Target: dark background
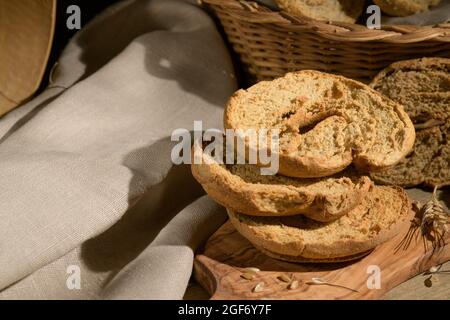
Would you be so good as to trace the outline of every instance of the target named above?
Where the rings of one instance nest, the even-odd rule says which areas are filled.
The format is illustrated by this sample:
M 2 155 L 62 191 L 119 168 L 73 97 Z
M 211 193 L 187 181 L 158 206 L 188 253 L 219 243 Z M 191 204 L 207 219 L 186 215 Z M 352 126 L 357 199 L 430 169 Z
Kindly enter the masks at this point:
M 67 18 L 71 15 L 66 13 L 67 7 L 71 5 L 79 5 L 81 12 L 81 28 L 85 27 L 89 22 L 91 20 L 109 6 L 125 0 L 57 0 L 57 9 L 55 31 L 53 43 L 49 59 L 44 77 L 40 87 L 37 93 L 38 95 L 48 85 L 48 81 L 51 69 L 55 63 L 68 42 L 79 30 L 69 30 L 66 25 Z M 244 74 L 242 66 L 237 55 L 232 49 L 218 20 L 212 14 L 211 16 L 217 24 L 218 30 L 221 33 L 225 43 L 228 47 L 234 66 L 236 76 L 240 87 L 247 87 L 253 82 L 253 78 L 247 74 Z
M 49 75 L 50 71 L 54 64 L 56 62 L 62 51 L 68 42 L 79 30 L 69 30 L 66 25 L 67 18 L 71 15 L 66 13 L 67 7 L 71 5 L 78 5 L 81 10 L 81 26 L 82 28 L 93 18 L 107 7 L 122 0 L 57 0 L 57 8 L 55 32 L 51 52 L 44 77 L 44 81 L 42 81 L 39 91 L 41 91 L 48 83 Z

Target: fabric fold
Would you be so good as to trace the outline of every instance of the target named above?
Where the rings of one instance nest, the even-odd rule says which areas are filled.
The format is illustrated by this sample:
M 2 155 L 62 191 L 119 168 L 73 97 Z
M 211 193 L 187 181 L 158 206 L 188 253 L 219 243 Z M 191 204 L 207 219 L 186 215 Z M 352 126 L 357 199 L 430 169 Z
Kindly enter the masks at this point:
M 194 250 L 201 244 L 226 221 L 226 213 L 224 208 L 214 202 L 208 196 L 204 196 L 181 211 L 157 236 L 150 246 L 146 248 L 144 252 L 116 275 L 102 292 L 102 297 L 108 299 L 181 299 L 187 286 L 193 265 Z
M 181 209 L 199 196 L 199 189 L 186 169 L 174 169 L 169 153 L 174 143 L 170 138 L 172 131 L 179 128 L 192 130 L 194 121 L 201 120 L 204 128 L 221 128 L 223 106 L 237 86 L 227 50 L 210 17 L 198 7 L 181 0 L 137 0 L 126 1 L 108 9 L 75 36 L 64 51 L 53 78 L 52 89 L 0 119 L 0 266 L 0 289 L 8 288 L 0 296 L 21 297 L 21 286 L 31 282 L 36 291 L 28 297 L 89 297 L 98 295 L 106 283 L 152 242 L 152 237 Z M 67 277 L 63 264 L 69 261 L 80 264 L 86 279 L 84 294 L 58 291 L 65 290 L 65 284 L 48 281 L 53 271 L 58 282 Z M 126 250 L 132 250 L 133 255 L 120 254 L 108 241 L 101 242 L 106 237 L 124 238 L 137 228 L 139 236 Z M 112 252 L 104 260 L 125 256 L 119 263 L 103 264 L 85 253 L 91 244 L 101 259 L 101 252 Z M 185 260 L 192 264 L 192 248 L 186 249 L 182 244 Z M 148 238 L 139 227 L 144 220 L 148 229 Z M 183 279 L 189 278 L 190 272 L 187 267 L 183 269 Z M 185 194 L 179 196 L 179 182 Z M 170 297 L 180 297 L 180 289 Z M 169 172 L 182 170 L 178 176 Z M 47 275 L 40 274 L 38 270 L 46 270 Z M 162 257 L 158 263 L 166 265 Z

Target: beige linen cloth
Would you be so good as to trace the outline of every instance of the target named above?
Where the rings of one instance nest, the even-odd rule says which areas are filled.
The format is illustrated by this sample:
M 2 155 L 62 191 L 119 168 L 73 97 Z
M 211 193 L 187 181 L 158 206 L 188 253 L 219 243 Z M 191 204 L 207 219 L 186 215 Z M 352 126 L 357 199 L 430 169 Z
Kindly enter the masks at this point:
M 44 93 L 0 119 L 0 299 L 102 299 L 182 299 L 191 274 L 194 250 L 227 219 L 224 210 L 204 195 L 201 188 L 193 179 L 188 165 L 172 166 L 170 151 L 175 142 L 170 141 L 171 132 L 179 127 L 192 130 L 194 120 L 203 120 L 203 128 L 222 128 L 223 105 L 237 86 L 226 48 L 210 17 L 191 1 L 171 0 L 139 0 L 122 2 L 106 10 L 73 38 L 62 54 L 52 76 L 52 82 Z M 70 290 L 66 283 L 70 266 L 80 267 L 81 288 Z

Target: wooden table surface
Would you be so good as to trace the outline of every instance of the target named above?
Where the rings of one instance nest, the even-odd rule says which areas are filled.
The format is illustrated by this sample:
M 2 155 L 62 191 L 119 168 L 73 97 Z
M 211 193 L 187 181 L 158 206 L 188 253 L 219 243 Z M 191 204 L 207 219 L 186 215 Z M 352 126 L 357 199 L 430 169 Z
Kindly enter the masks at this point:
M 450 299 L 450 271 L 449 273 L 437 274 L 433 275 L 431 283 L 425 280 L 430 276 L 419 275 L 407 281 L 388 292 L 383 298 L 391 300 L 406 299 L 420 300 L 433 299 Z M 185 294 L 184 299 L 191 300 L 199 300 L 208 299 L 209 297 L 208 293 L 192 279 Z M 419 200 L 422 204 L 431 198 L 431 192 L 415 188 L 407 190 L 412 199 Z M 446 187 L 443 191 L 439 191 L 438 197 L 449 212 L 450 204 L 450 188 Z M 450 262 L 447 262 L 442 266 L 441 270 L 450 270 Z
M 417 276 L 398 286 L 385 295 L 383 299 L 392 300 L 401 300 L 405 299 L 420 300 L 438 299 L 443 300 L 450 300 L 450 274 L 439 274 L 432 277 L 436 279 L 436 282 L 433 282 L 431 287 L 426 287 L 425 282 L 426 276 L 421 275 Z M 183 299 L 192 300 L 204 300 L 209 299 L 209 294 L 193 279 L 189 284 L 188 288 Z M 442 270 L 450 270 L 450 261 L 442 266 Z

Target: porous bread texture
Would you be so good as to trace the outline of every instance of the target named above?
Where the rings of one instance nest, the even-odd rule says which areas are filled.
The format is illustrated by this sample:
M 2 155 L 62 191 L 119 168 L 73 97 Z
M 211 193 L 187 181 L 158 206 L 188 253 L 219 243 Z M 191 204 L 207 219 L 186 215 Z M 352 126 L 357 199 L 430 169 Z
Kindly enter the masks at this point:
M 431 7 L 439 4 L 441 0 L 374 0 L 374 3 L 379 6 L 382 11 L 392 16 L 400 16 L 400 17 L 412 15 L 420 12 L 427 11 Z
M 297 260 L 326 261 L 332 259 L 342 259 L 364 253 L 392 238 L 410 223 L 413 213 L 410 207 L 410 201 L 405 191 L 398 187 L 374 186 L 371 190 L 357 207 L 339 219 L 329 223 L 317 222 L 302 216 L 274 217 L 258 217 L 246 215 L 227 209 L 230 220 L 237 230 L 253 244 L 270 252 L 275 255 L 279 255 L 292 257 L 293 261 Z
M 376 182 L 380 184 L 398 185 L 405 187 L 411 187 L 423 184 L 432 187 L 450 185 L 450 122 L 443 126 L 438 126 L 418 131 L 416 135 L 416 142 L 412 153 L 395 166 L 383 172 L 371 173 L 371 178 Z
M 318 221 L 332 221 L 345 214 L 359 204 L 372 186 L 371 180 L 365 176 L 357 175 L 353 172 L 349 171 L 328 178 L 312 179 L 303 179 L 291 178 L 279 175 L 261 175 L 259 166 L 247 164 L 226 165 L 217 163 L 210 155 L 202 153 L 202 164 L 192 164 L 191 168 L 193 175 L 213 199 L 224 206 L 249 215 L 264 216 L 283 216 L 301 214 Z
M 412 91 L 404 95 L 392 97 L 393 100 L 403 105 L 414 124 L 419 124 L 424 123 L 432 119 L 446 122 L 450 117 L 450 87 L 448 92 L 414 92 Z
M 432 119 L 446 121 L 450 118 L 450 59 L 444 58 L 423 58 L 419 59 L 407 60 L 394 63 L 380 72 L 373 80 L 370 85 L 374 89 L 395 101 L 403 105 L 406 111 L 414 123 L 422 123 Z
M 382 93 L 405 106 L 405 110 L 416 124 L 416 140 L 413 151 L 410 155 L 394 167 L 382 172 L 372 173 L 371 177 L 378 183 L 400 185 L 404 187 L 412 187 L 423 183 L 429 186 L 439 186 L 450 185 L 450 59 L 440 58 L 423 58 L 398 62 L 393 64 L 384 70 L 372 81 L 371 86 Z M 422 129 L 427 123 L 435 126 Z
M 363 0 L 275 0 L 280 8 L 285 11 L 294 15 L 303 15 L 317 20 L 343 22 L 350 23 L 354 23 L 362 13 L 365 1 Z
M 225 109 L 224 126 L 230 129 L 280 129 L 279 173 L 292 177 L 309 178 L 329 176 L 343 170 L 353 162 L 360 170 L 375 171 L 394 165 L 411 151 L 415 137 L 414 127 L 402 106 L 383 96 L 362 83 L 339 76 L 313 71 L 300 71 L 287 74 L 283 77 L 270 81 L 262 81 L 246 90 L 239 90 L 230 99 Z

